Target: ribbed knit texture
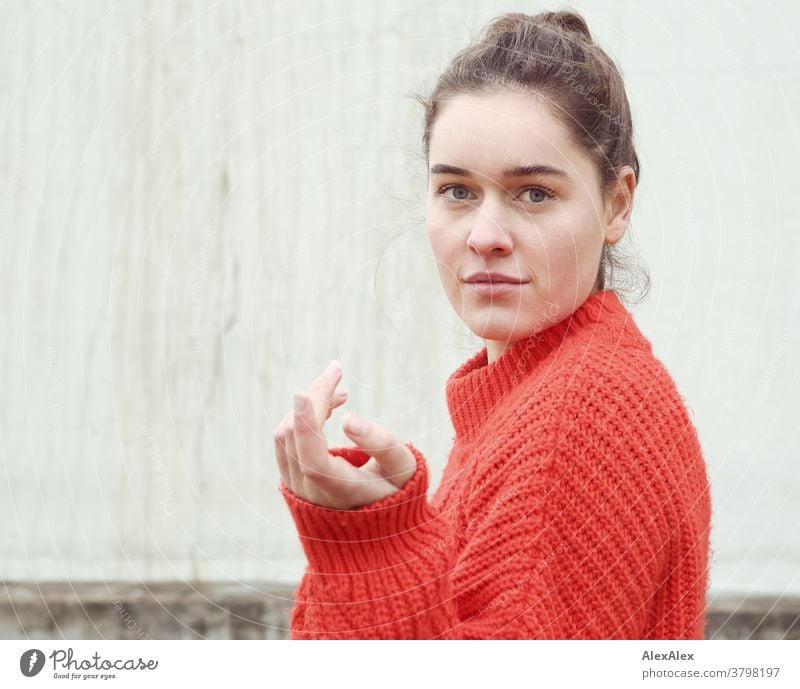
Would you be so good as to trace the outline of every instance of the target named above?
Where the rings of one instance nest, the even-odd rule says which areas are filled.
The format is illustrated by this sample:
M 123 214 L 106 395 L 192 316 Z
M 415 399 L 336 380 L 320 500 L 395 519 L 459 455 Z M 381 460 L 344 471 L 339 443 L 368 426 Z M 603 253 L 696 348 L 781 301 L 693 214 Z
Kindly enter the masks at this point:
M 614 291 L 592 293 L 570 317 L 510 346 L 489 365 L 485 346 L 456 370 L 446 382 L 446 398 L 456 436 L 440 483 L 430 500 L 428 468 L 424 456 L 408 441 L 417 461 L 417 472 L 399 492 L 356 510 L 332 510 L 299 499 L 281 482 L 281 490 L 295 521 L 308 564 L 291 611 L 291 639 L 361 638 L 366 639 L 699 639 L 703 638 L 711 511 L 708 481 L 697 433 L 672 379 Z M 359 466 L 370 457 L 352 446 L 329 450 Z

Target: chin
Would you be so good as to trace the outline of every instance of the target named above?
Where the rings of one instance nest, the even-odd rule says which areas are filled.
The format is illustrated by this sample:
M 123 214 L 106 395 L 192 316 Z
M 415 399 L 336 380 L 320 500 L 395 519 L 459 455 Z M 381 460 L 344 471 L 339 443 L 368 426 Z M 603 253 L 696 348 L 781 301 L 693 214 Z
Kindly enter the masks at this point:
M 523 319 L 523 312 L 518 313 L 514 311 L 507 316 L 499 317 L 491 317 L 487 320 L 474 316 L 467 316 L 463 319 L 473 333 L 484 339 L 506 342 L 512 340 L 517 340 L 531 333 L 527 323 L 527 319 Z

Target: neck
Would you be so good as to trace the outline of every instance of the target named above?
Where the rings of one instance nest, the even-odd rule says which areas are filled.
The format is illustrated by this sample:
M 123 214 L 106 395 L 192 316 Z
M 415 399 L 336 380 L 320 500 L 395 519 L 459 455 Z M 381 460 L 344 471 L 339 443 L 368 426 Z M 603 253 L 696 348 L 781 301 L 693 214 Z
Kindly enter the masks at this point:
M 485 340 L 485 344 L 487 351 L 488 361 L 489 365 L 499 358 L 508 347 L 512 346 L 515 343 L 511 341 L 505 341 Z
M 484 342 L 487 354 L 487 363 L 490 364 L 499 359 L 505 351 L 520 340 L 510 340 L 506 341 L 502 340 L 491 340 L 485 339 Z M 614 290 L 603 290 L 598 288 L 597 283 L 589 294 L 587 298 L 600 291 L 610 292 Z M 524 337 L 519 339 L 525 339 Z
M 486 340 L 486 346 L 461 365 L 449 378 L 446 388 L 449 411 L 458 437 L 467 437 L 481 427 L 494 407 L 540 367 L 548 357 L 568 352 L 573 341 L 582 340 L 589 342 L 609 341 L 616 346 L 623 344 L 646 345 L 646 342 L 625 308 L 612 290 L 602 290 L 591 294 L 573 314 L 542 331 L 515 341 Z

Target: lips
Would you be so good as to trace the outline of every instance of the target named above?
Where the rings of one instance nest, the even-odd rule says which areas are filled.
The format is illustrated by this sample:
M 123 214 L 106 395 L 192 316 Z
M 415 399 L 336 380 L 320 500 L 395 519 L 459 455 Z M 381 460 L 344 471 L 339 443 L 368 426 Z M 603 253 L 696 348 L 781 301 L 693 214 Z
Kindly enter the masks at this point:
M 484 284 L 522 284 L 521 281 L 509 280 L 470 280 L 466 282 L 468 282 L 471 284 L 477 284 L 475 283 Z
M 464 281 L 468 283 L 482 283 L 495 284 L 499 283 L 514 284 L 523 284 L 528 281 L 510 275 L 494 272 L 479 272 L 477 273 L 473 273 L 467 276 Z
M 473 281 L 466 284 L 468 289 L 475 295 L 482 297 L 486 297 L 497 298 L 509 295 L 518 294 L 525 283 L 508 282 L 498 281 L 493 282 L 485 281 Z

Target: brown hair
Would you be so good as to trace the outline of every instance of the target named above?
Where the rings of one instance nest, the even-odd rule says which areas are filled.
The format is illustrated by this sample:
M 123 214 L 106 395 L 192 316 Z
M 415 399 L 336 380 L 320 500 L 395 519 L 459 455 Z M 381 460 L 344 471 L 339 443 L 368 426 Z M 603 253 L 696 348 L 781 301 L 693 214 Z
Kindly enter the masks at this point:
M 628 165 L 634 170 L 638 184 L 641 169 L 634 145 L 631 113 L 621 74 L 615 63 L 594 41 L 583 17 L 571 11 L 543 12 L 533 16 L 514 12 L 498 16 L 484 27 L 478 39 L 456 54 L 438 79 L 430 95 L 415 97 L 424 106 L 423 153 L 428 165 L 431 132 L 443 102 L 459 94 L 473 94 L 508 89 L 518 89 L 543 96 L 554 113 L 567 127 L 576 142 L 592 156 L 598 167 L 603 194 L 610 190 L 621 167 Z M 629 301 L 635 301 L 636 282 L 642 282 L 639 298 L 643 298 L 650 286 L 649 274 L 634 260 L 632 266 L 622 259 L 618 243 L 613 245 L 605 243 L 594 289 L 612 288 Z M 615 279 L 620 269 L 627 270 L 634 279 L 626 282 Z

